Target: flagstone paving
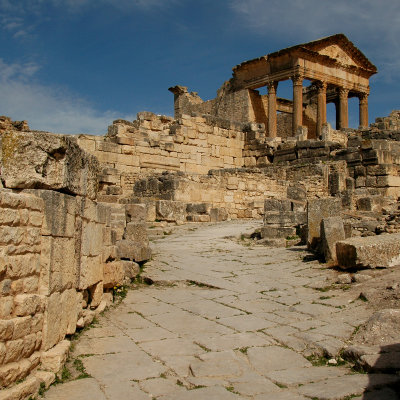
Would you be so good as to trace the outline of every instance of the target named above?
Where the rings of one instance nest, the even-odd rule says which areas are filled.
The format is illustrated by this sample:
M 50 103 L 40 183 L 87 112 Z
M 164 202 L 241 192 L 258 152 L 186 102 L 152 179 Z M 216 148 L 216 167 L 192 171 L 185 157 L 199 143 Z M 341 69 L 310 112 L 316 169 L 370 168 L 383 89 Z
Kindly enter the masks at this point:
M 153 243 L 154 257 L 146 266 L 143 275 L 155 283 L 129 291 L 121 305 L 106 312 L 97 325 L 83 333 L 74 347 L 72 357 L 80 359 L 89 377 L 54 386 L 44 395 L 46 400 L 77 399 L 81 400 L 104 399 L 210 400 L 251 399 L 295 400 L 306 399 L 344 399 L 355 396 L 359 399 L 398 399 L 397 394 L 387 386 L 399 379 L 396 375 L 355 373 L 347 365 L 335 366 L 316 366 L 310 361 L 319 361 L 315 354 L 337 358 L 356 327 L 366 320 L 372 313 L 361 300 L 354 298 L 354 294 L 333 286 L 337 273 L 314 260 L 303 247 L 273 248 L 250 246 L 239 240 L 241 234 L 252 231 L 261 224 L 254 221 L 233 221 L 219 224 L 187 225 L 177 228 L 173 234 L 160 238 Z

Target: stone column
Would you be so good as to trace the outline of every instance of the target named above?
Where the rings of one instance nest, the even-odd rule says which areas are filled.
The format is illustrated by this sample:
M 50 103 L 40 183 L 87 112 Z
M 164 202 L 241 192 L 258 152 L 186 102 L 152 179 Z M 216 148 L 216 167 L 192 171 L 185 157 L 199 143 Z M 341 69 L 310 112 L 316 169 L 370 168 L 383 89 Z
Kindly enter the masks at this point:
M 303 76 L 299 75 L 292 76 L 293 86 L 293 136 L 295 136 L 297 132 L 297 128 L 302 125 L 303 103 L 302 97 L 302 93 L 303 85 L 302 87 L 303 80 Z
M 348 97 L 349 89 L 343 88 L 339 88 L 339 129 L 343 129 L 348 128 Z
M 327 119 L 326 110 L 326 95 L 327 83 L 322 81 L 317 83 L 318 96 L 317 97 L 318 101 L 317 112 L 317 138 L 322 132 L 322 128 L 323 124 L 325 124 Z
M 361 93 L 359 96 L 359 123 L 360 127 L 368 127 L 368 100 L 368 93 Z
M 268 90 L 268 136 L 274 139 L 277 135 L 277 114 L 276 95 L 276 91 L 278 84 L 278 82 L 270 82 L 267 84 Z

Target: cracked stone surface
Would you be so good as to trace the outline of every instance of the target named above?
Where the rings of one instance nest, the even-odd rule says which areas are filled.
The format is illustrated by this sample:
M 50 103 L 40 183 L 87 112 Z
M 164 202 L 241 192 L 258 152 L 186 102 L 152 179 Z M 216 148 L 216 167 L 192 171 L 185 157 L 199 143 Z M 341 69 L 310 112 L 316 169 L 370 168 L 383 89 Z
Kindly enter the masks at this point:
M 308 355 L 338 357 L 340 351 L 348 342 L 355 328 L 365 321 L 372 313 L 361 300 L 355 298 L 353 294 L 332 285 L 337 273 L 314 260 L 303 247 L 283 248 L 270 248 L 259 246 L 248 246 L 235 238 L 260 226 L 257 221 L 232 221 L 218 224 L 187 225 L 177 228 L 173 234 L 156 240 L 153 244 L 155 256 L 147 265 L 143 274 L 155 284 L 129 291 L 122 304 L 104 314 L 98 324 L 82 334 L 77 342 L 72 356 L 80 359 L 90 377 L 54 386 L 44 395 L 46 400 L 77 399 L 117 399 L 198 400 L 263 399 L 286 400 L 317 399 L 338 400 L 353 397 L 360 399 L 398 399 L 396 392 L 390 385 L 399 381 L 398 375 L 384 374 L 357 374 L 346 365 L 336 366 L 313 366 Z

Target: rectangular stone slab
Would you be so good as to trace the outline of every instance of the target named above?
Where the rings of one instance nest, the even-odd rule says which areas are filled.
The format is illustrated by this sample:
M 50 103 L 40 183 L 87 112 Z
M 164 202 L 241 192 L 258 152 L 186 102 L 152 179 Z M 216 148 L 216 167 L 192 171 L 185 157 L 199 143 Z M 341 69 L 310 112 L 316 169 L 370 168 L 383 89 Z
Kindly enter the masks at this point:
M 356 237 L 336 242 L 336 250 L 339 267 L 343 269 L 358 268 L 368 268 L 389 267 L 400 264 L 400 234 L 384 234 L 384 235 L 364 237 Z

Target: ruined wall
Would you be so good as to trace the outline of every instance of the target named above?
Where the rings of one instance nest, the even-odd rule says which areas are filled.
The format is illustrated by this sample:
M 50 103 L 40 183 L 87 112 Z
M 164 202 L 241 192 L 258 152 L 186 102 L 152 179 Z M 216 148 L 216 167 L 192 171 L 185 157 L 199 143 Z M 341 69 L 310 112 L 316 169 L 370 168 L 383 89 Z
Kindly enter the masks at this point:
M 69 342 L 64 339 L 86 325 L 112 301 L 112 287 L 136 276 L 139 271 L 138 263 L 150 258 L 150 253 L 145 225 L 145 207 L 141 205 L 119 205 L 101 204 L 96 201 L 99 165 L 96 159 L 79 148 L 71 137 L 40 132 L 13 131 L 7 128 L 0 136 L 1 163 L 0 214 L 0 379 L 1 399 L 23 399 L 35 395 L 42 382 L 49 384 L 60 371 L 68 355 Z
M 219 211 L 229 219 L 244 218 L 261 218 L 264 213 L 264 198 L 291 199 L 303 202 L 310 198 L 329 196 L 329 165 L 317 164 L 315 165 L 279 167 L 273 166 L 257 169 L 235 169 L 213 170 L 207 175 L 200 175 L 196 176 L 183 174 L 166 173 L 152 176 L 137 181 L 134 188 L 132 201 L 143 202 L 152 210 L 150 220 L 184 221 L 186 220 L 202 222 L 213 221 L 213 212 Z M 200 217 L 189 209 L 194 204 L 204 204 L 205 210 Z M 160 205 L 165 208 L 169 204 L 169 212 L 160 211 Z
M 242 150 L 244 146 L 245 134 L 241 129 L 241 125 L 222 120 L 208 120 L 202 117 L 190 117 L 185 115 L 178 120 L 149 113 L 139 113 L 138 118 L 134 123 L 118 120 L 109 129 L 109 133 L 106 137 L 81 135 L 77 138 L 78 144 L 87 151 L 94 155 L 102 163 L 103 171 L 100 181 L 102 186 L 100 200 L 113 201 L 112 195 L 130 194 L 134 184 L 140 175 L 165 171 L 178 171 L 195 174 L 207 174 L 210 169 L 242 167 L 243 163 Z

